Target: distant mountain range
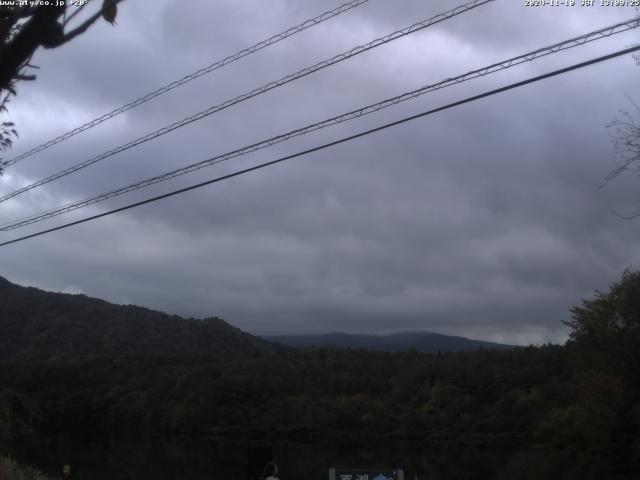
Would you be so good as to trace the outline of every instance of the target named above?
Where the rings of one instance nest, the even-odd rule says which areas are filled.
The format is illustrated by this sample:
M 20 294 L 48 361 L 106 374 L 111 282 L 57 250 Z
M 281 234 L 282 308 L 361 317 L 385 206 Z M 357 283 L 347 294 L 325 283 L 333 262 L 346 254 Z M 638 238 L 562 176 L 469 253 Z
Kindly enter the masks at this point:
M 470 350 L 481 348 L 504 349 L 513 347 L 505 345 L 431 333 L 415 332 L 379 336 L 336 333 L 321 335 L 304 335 L 257 337 L 237 329 L 220 318 L 188 319 L 132 305 L 118 305 L 87 296 L 48 292 L 35 288 L 16 285 L 0 276 L 0 361 L 46 360 L 56 358 L 122 357 L 132 355 L 159 357 L 205 356 L 219 358 L 268 357 L 291 351 L 291 347 L 326 347 L 360 349 L 396 352 L 414 348 L 418 351 L 431 353 Z
M 326 347 L 359 349 L 395 352 L 408 350 L 413 348 L 420 352 L 427 353 L 468 351 L 481 348 L 494 349 L 510 349 L 514 346 L 469 339 L 462 337 L 423 332 L 404 332 L 385 335 L 374 335 L 335 333 L 316 335 L 264 336 L 265 340 L 296 348 L 311 347 Z
M 45 360 L 53 358 L 119 357 L 130 355 L 138 355 L 164 357 L 203 356 L 223 358 L 273 356 L 283 348 L 241 331 L 218 318 L 188 319 L 131 305 L 118 305 L 86 296 L 47 292 L 36 288 L 18 286 L 0 276 L 0 360 Z

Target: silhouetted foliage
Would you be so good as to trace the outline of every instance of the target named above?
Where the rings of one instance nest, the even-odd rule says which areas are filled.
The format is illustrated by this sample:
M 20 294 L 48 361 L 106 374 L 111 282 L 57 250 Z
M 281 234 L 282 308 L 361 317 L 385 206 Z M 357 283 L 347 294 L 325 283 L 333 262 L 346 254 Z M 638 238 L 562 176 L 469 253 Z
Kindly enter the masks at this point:
M 640 271 L 625 271 L 621 280 L 612 284 L 608 292 L 597 292 L 594 299 L 583 301 L 582 306 L 572 308 L 572 320 L 567 323 L 572 328 L 571 339 L 568 345 L 573 363 L 574 377 L 578 395 L 576 404 L 556 414 L 565 425 L 564 432 L 574 438 L 576 443 L 591 456 L 616 458 L 618 463 L 640 465 Z
M 191 339 L 181 332 L 190 321 L 134 307 L 119 307 L 81 296 L 49 294 L 4 283 L 0 289 L 3 330 L 23 345 L 1 344 L 25 358 L 40 358 L 39 362 L 6 362 L 0 366 L 0 432 L 74 432 L 93 435 L 155 432 L 205 434 L 223 439 L 268 438 L 354 440 L 407 440 L 445 444 L 486 444 L 551 449 L 571 458 L 577 478 L 625 478 L 639 469 L 640 391 L 640 272 L 628 272 L 605 293 L 597 292 L 595 297 L 572 309 L 571 338 L 567 346 L 548 346 L 423 355 L 415 350 L 394 353 L 330 348 L 270 350 L 266 343 L 241 334 L 225 324 L 213 324 L 229 335 L 222 342 L 241 342 L 227 354 L 215 356 L 198 350 L 177 350 L 159 337 L 165 333 L 175 335 L 177 345 L 190 345 Z M 94 357 L 78 346 L 86 333 L 76 327 L 78 321 L 68 312 L 81 312 L 88 329 L 104 329 L 102 354 Z M 64 356 L 42 348 L 55 337 Z M 118 341 L 110 344 L 109 323 L 121 332 Z M 149 345 L 145 337 L 154 338 L 153 347 L 136 353 L 136 346 Z M 17 429 L 6 427 L 8 410 Z M 17 336 L 21 324 L 36 325 Z M 75 341 L 65 342 L 65 333 L 74 332 Z M 509 468 L 520 469 L 517 458 Z M 257 347 L 257 358 L 247 346 Z M 67 302 L 64 307 L 57 304 L 61 297 Z M 61 329 L 49 326 L 47 317 Z
M 78 22 L 78 16 L 91 2 L 84 2 L 4 2 L 0 7 L 0 114 L 6 113 L 9 98 L 16 94 L 16 83 L 20 81 L 29 81 L 36 80 L 32 70 L 39 68 L 29 63 L 34 52 L 41 47 L 51 49 L 61 46 L 82 34 L 101 17 L 107 22 L 114 24 L 117 12 L 117 5 L 121 0 L 103 0 L 101 6 L 89 16 Z M 0 122 L 0 152 L 10 148 L 17 133 L 13 122 Z M 4 165 L 0 161 L 0 175 Z
M 34 288 L 27 288 L 15 285 L 0 277 L 0 360 L 22 361 L 58 358 L 83 358 L 105 356 L 112 357 L 136 354 L 154 356 L 204 355 L 214 357 L 254 356 L 258 357 L 272 355 L 279 349 L 283 349 L 245 333 L 218 318 L 210 318 L 202 320 L 187 319 L 135 306 L 121 306 L 85 296 L 47 292 Z
M 457 441 L 528 441 L 550 406 L 568 406 L 573 395 L 567 385 L 569 374 L 564 348 L 550 346 L 509 351 L 483 351 L 441 355 L 328 350 L 322 357 L 311 352 L 261 359 L 216 360 L 200 358 L 167 360 L 133 357 L 120 359 L 54 360 L 39 364 L 5 367 L 0 375 L 0 381 L 33 400 L 39 411 L 39 428 L 57 430 L 89 429 L 95 431 L 149 430 L 249 435 L 253 432 L 300 436 L 395 437 Z

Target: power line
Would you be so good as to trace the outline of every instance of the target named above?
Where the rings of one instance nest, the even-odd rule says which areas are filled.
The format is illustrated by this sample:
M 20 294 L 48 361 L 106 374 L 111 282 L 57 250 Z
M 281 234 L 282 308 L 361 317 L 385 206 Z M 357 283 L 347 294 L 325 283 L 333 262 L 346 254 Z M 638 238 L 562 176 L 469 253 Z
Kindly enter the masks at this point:
M 116 209 L 35 233 L 1 243 L 0 247 L 15 243 L 90 221 L 157 201 L 251 172 L 257 170 L 312 153 L 365 136 L 423 117 L 500 93 L 517 88 L 539 81 L 566 73 L 640 50 L 640 45 L 638 45 L 567 67 L 562 68 L 548 73 L 517 82 L 427 111 L 392 122 L 306 150 L 225 175 L 203 182 L 121 207 Z
M 12 165 L 23 159 L 29 157 L 80 133 L 96 126 L 127 111 L 166 93 L 195 79 L 214 71 L 279 42 L 285 39 L 366 3 L 371 0 L 353 0 L 305 21 L 282 32 L 272 36 L 225 58 L 185 76 L 141 97 L 134 100 L 129 103 L 86 123 L 40 145 L 4 163 L 5 167 Z
M 486 4 L 495 0 L 475 0 L 410 26 L 374 40 L 366 44 L 358 46 L 350 50 L 267 84 L 234 98 L 214 106 L 167 126 L 85 161 L 75 165 L 0 197 L 1 203 L 20 194 L 73 173 L 114 155 L 156 138 L 244 101 L 289 83 L 382 45 L 411 34 Z
M 105 192 L 81 201 L 69 204 L 0 225 L 0 231 L 8 231 L 38 222 L 97 203 L 189 173 L 283 142 L 289 139 L 370 114 L 428 93 L 521 64 L 551 54 L 632 29 L 640 26 L 640 19 L 633 18 L 624 22 L 617 23 L 586 34 L 526 53 L 434 84 L 428 85 L 383 101 L 360 108 L 268 139 L 257 143 L 146 179 L 129 185 Z

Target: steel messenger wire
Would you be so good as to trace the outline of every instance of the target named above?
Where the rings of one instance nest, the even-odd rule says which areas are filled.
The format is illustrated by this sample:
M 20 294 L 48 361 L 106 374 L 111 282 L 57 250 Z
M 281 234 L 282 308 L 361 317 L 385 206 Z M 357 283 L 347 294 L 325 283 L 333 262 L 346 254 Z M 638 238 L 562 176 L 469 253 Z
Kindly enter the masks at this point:
M 563 68 L 521 81 L 517 82 L 430 110 L 395 121 L 299 152 L 212 179 L 193 185 L 127 205 L 122 207 L 28 235 L 0 243 L 0 247 L 12 244 L 49 233 L 67 228 L 157 201 L 177 195 L 264 168 L 312 153 L 362 137 L 423 117 L 500 93 L 563 74 L 640 50 L 640 44 L 628 48 Z
M 617 23 L 592 32 L 520 55 L 434 84 L 428 85 L 383 101 L 360 108 L 262 141 L 248 146 L 192 164 L 122 187 L 100 194 L 78 202 L 72 203 L 9 222 L 0 225 L 0 231 L 8 231 L 35 223 L 97 203 L 189 173 L 286 141 L 292 138 L 370 114 L 400 103 L 440 89 L 503 70 L 528 61 L 532 61 L 538 58 L 632 29 L 640 26 L 640 19 L 636 18 Z
M 33 183 L 0 197 L 0 203 L 28 191 L 55 180 L 73 173 L 114 155 L 156 138 L 244 101 L 252 98 L 316 72 L 382 45 L 411 34 L 496 0 L 474 0 L 423 21 L 374 40 L 311 66 L 260 87 L 207 109 L 120 146 L 80 163 L 65 169 Z
M 298 24 L 227 57 L 198 70 L 128 103 L 44 143 L 5 162 L 3 166 L 8 167 L 24 159 L 51 147 L 63 141 L 119 115 L 185 84 L 195 79 L 212 72 L 279 42 L 285 39 L 366 3 L 371 0 L 352 0 L 320 15 Z

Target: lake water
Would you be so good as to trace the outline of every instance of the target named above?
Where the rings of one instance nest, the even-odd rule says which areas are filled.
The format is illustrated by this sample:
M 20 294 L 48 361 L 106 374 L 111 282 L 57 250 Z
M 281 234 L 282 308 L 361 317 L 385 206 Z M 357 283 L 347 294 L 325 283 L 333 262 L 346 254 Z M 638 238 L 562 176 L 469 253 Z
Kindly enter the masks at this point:
M 62 465 L 68 464 L 71 468 L 70 480 L 93 480 L 112 479 L 135 480 L 175 480 L 248 479 L 249 462 L 263 464 L 260 456 L 271 450 L 280 467 L 280 479 L 285 480 L 327 480 L 329 467 L 348 468 L 376 467 L 381 468 L 404 468 L 407 480 L 484 479 L 516 479 L 563 478 L 558 462 L 550 462 L 548 454 L 541 452 L 510 452 L 505 449 L 438 447 L 408 443 L 345 444 L 325 442 L 321 443 L 301 443 L 279 442 L 271 444 L 267 441 L 224 443 L 201 439 L 172 437 L 130 441 L 126 440 L 113 440 L 105 441 L 51 438 L 35 443 L 4 446 L 0 452 L 12 454 L 19 462 L 31 465 L 55 477 L 62 477 Z

